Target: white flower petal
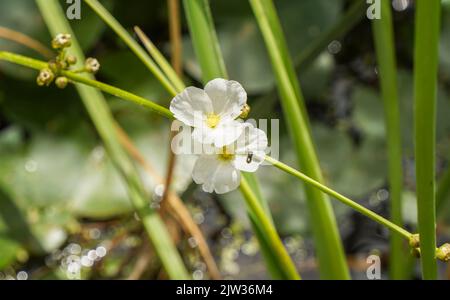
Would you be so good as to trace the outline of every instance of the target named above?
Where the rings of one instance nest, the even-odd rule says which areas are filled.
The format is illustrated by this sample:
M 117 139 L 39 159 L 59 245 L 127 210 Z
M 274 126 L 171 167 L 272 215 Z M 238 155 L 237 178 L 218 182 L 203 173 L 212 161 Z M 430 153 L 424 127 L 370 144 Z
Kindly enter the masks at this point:
M 199 184 L 203 184 L 203 188 L 205 192 L 212 193 L 214 190 L 213 179 L 216 172 L 219 166 L 220 161 L 218 160 L 216 155 L 201 155 L 197 160 L 194 166 L 192 177 L 195 183 Z
M 220 115 L 223 118 L 236 119 L 241 113 L 243 107 L 247 101 L 247 94 L 243 87 L 237 82 L 218 78 L 211 81 L 207 83 L 205 87 L 205 91 L 208 95 L 212 102 L 213 108 L 215 113 Z
M 240 173 L 231 163 L 218 160 L 216 155 L 203 155 L 198 158 L 195 164 L 192 176 L 194 181 L 198 184 L 202 184 L 203 191 L 210 193 L 215 192 L 218 194 L 223 194 L 231 191 L 237 188 L 240 183 Z
M 211 100 L 204 90 L 194 87 L 187 87 L 184 91 L 173 98 L 170 105 L 170 111 L 174 114 L 175 118 L 190 126 L 195 126 L 202 122 L 206 115 L 213 113 L 213 105 Z
M 239 154 L 246 155 L 250 153 L 264 152 L 268 146 L 268 139 L 266 134 L 264 131 L 254 127 L 251 123 L 243 123 L 243 129 L 242 133 L 239 137 L 236 142 L 236 153 Z
M 204 144 L 213 144 L 215 147 L 220 148 L 224 146 L 229 145 L 236 141 L 243 131 L 243 126 L 241 122 L 233 120 L 226 121 L 220 122 L 218 126 L 214 128 L 210 128 L 206 126 L 199 127 L 194 129 L 192 136 L 194 140 Z
M 218 194 L 222 194 L 230 192 L 236 189 L 240 184 L 240 172 L 230 163 L 222 162 L 219 166 L 218 170 L 217 170 L 213 179 L 214 183 L 214 191 Z

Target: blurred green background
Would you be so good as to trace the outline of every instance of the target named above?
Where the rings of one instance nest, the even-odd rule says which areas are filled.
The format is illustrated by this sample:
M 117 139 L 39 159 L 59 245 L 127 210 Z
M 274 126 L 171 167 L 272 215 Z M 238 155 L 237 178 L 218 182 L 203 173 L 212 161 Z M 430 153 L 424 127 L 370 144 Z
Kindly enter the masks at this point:
M 0 279 L 88 278 L 133 278 L 141 254 L 151 252 L 140 224 L 133 212 L 125 191 L 73 87 L 61 91 L 54 87 L 40 89 L 35 82 L 36 72 L 0 62 Z M 317 56 L 301 67 L 299 75 L 312 121 L 312 130 L 322 168 L 329 186 L 388 217 L 387 163 L 382 101 L 379 94 L 378 79 L 370 24 L 362 9 L 360 19 L 350 31 L 334 40 Z M 268 277 L 260 257 L 256 241 L 250 231 L 241 196 L 236 192 L 221 196 L 204 194 L 199 187 L 190 185 L 191 159 L 180 159 L 176 169 L 175 186 L 203 231 L 224 277 L 242 279 L 262 279 Z M 248 2 L 240 0 L 212 0 L 211 5 L 230 78 L 241 82 L 248 92 L 253 118 L 283 119 L 274 87 L 274 79 L 263 41 Z M 81 20 L 70 21 L 86 53 L 98 59 L 102 66 L 97 78 L 168 106 L 170 98 L 157 81 L 121 42 L 84 3 Z M 297 180 L 277 171 L 266 172 L 258 171 L 265 197 L 269 200 L 277 227 L 304 278 L 317 278 L 309 222 L 301 185 Z M 412 68 L 414 16 L 413 1 L 394 1 L 396 38 L 405 173 L 404 218 L 411 229 L 417 225 L 414 189 Z M 276 0 L 276 4 L 294 62 L 308 46 L 325 32 L 334 28 L 349 7 L 349 0 Z M 149 112 L 107 95 L 110 106 L 115 116 L 159 175 L 165 175 L 168 147 L 168 122 Z M 368 253 L 388 254 L 388 231 L 337 203 L 335 208 L 354 278 L 365 278 L 364 262 Z M 127 29 L 139 25 L 166 56 L 170 55 L 167 8 L 165 0 L 137 1 L 108 0 L 102 2 Z M 444 1 L 441 47 L 441 64 L 438 107 L 438 176 L 446 169 L 450 151 L 450 1 Z M 1 0 L 0 5 L 0 26 L 24 33 L 46 45 L 50 44 L 51 39 L 33 0 Z M 175 224 L 174 235 L 180 234 L 178 246 L 195 279 L 207 279 L 208 273 L 197 249 L 196 240 L 184 235 Z M 183 18 L 183 60 L 186 82 L 197 85 L 201 77 Z M 281 120 L 280 159 L 295 166 L 295 154 Z M 146 269 L 139 274 L 139 278 L 151 279 L 164 278 L 158 259 L 151 254 Z M 0 49 L 44 59 L 34 52 L 18 44 L 0 38 Z M 441 213 L 438 230 L 441 240 L 449 240 L 450 209 Z M 158 185 L 142 171 L 148 190 L 157 194 Z M 156 194 L 150 201 L 156 208 L 158 204 Z

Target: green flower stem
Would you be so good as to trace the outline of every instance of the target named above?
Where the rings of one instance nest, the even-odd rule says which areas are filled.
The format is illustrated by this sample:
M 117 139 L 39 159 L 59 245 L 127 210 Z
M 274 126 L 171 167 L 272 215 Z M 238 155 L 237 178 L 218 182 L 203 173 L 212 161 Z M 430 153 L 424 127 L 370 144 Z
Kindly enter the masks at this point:
M 402 213 L 402 186 L 403 182 L 401 132 L 400 125 L 400 118 L 395 51 L 394 34 L 390 0 L 382 0 L 381 5 L 381 18 L 372 20 L 373 33 L 379 69 L 381 90 L 384 106 L 387 141 L 389 185 L 390 195 L 390 210 L 391 220 L 399 226 L 403 226 Z M 390 242 L 390 271 L 391 279 L 405 279 L 407 269 L 406 265 L 404 244 L 398 235 L 391 235 Z
M 157 65 L 141 46 L 137 43 L 122 25 L 110 14 L 108 10 L 101 5 L 101 3 L 96 0 L 84 0 L 86 4 L 88 4 L 100 17 L 115 32 L 126 44 L 145 65 L 172 95 L 177 95 L 177 89 L 161 70 Z
M 248 181 L 242 176 L 241 185 L 241 190 L 244 196 L 244 198 L 250 214 L 254 214 L 255 219 L 259 220 L 258 226 L 261 226 L 261 232 L 267 233 L 267 238 L 270 242 L 268 244 L 271 250 L 275 253 L 277 258 L 279 259 L 279 263 L 283 265 L 288 272 L 288 279 L 301 279 L 297 272 L 295 267 L 277 233 L 274 225 L 268 216 L 267 216 L 263 207 L 252 190 Z
M 219 77 L 224 78 L 228 77 L 224 61 L 221 52 L 220 47 L 214 27 L 208 0 L 184 0 L 183 3 L 195 52 L 199 62 L 202 72 L 202 78 L 210 80 Z
M 319 163 L 310 133 L 308 116 L 305 108 L 303 96 L 293 67 L 279 19 L 272 0 L 249 0 L 263 36 L 271 59 L 286 121 L 295 147 L 299 163 L 308 175 L 322 182 L 322 175 Z M 325 279 L 350 279 L 350 276 L 337 224 L 331 204 L 326 195 L 315 189 L 305 185 L 306 197 L 313 230 L 315 245 L 321 277 Z
M 418 224 L 420 236 L 420 242 L 422 273 L 423 279 L 437 279 L 437 263 L 435 259 L 436 237 L 435 168 L 436 142 L 436 113 L 437 91 L 438 57 L 439 49 L 441 0 L 428 0 L 426 1 L 416 1 L 415 55 L 414 60 L 414 78 L 415 116 L 415 149 L 417 202 L 418 206 Z
M 319 182 L 311 178 L 297 170 L 273 158 L 266 156 L 265 160 L 271 164 L 275 167 L 281 170 L 298 178 L 306 183 L 310 186 L 314 187 L 323 192 L 336 199 L 371 219 L 380 224 L 388 228 L 393 232 L 403 237 L 409 241 L 413 234 L 404 229 L 390 221 L 375 213 L 352 200 L 327 187 Z
M 98 81 L 77 73 L 69 71 L 62 71 L 60 74 L 75 82 L 84 84 L 88 86 L 96 88 L 114 96 L 121 98 L 147 108 L 167 118 L 173 119 L 173 114 L 166 108 L 155 103 L 154 102 L 121 89 Z M 12 53 L 1 51 L 0 54 L 0 59 L 31 68 L 38 70 L 40 70 L 48 67 L 48 63 Z
M 185 267 L 182 259 L 164 223 L 157 212 L 150 208 L 148 200 L 148 194 L 143 184 L 139 174 L 133 162 L 126 151 L 122 146 L 118 138 L 116 128 L 116 123 L 104 97 L 99 90 L 82 84 L 76 84 L 76 88 L 85 107 L 95 127 L 105 146 L 106 150 L 121 178 L 126 185 L 129 198 L 133 206 L 140 218 L 147 235 L 163 267 L 169 278 L 174 279 L 189 279 L 189 274 Z M 46 24 L 53 36 L 61 32 L 72 34 L 72 46 L 68 51 L 79 59 L 78 66 L 80 66 L 84 60 L 84 54 L 74 34 L 71 29 L 64 12 L 57 0 L 37 0 L 36 3 L 40 10 Z M 73 79 L 83 81 L 84 77 L 78 73 Z M 91 80 L 93 80 L 93 76 L 88 74 L 83 75 Z

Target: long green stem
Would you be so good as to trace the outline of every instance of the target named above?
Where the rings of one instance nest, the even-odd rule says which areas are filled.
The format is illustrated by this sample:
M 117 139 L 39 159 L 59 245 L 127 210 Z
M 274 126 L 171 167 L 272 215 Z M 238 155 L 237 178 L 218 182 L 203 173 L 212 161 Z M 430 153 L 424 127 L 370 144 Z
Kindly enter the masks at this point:
M 96 0 L 84 0 L 103 20 L 108 26 L 114 30 L 114 31 L 126 44 L 144 64 L 155 76 L 172 95 L 176 95 L 177 91 L 176 87 L 172 83 L 165 75 L 158 66 L 151 58 L 141 46 L 137 43 L 127 31 L 109 12 L 101 3 Z
M 342 195 L 326 186 L 295 169 L 273 158 L 266 156 L 265 160 L 271 164 L 275 167 L 288 173 L 298 178 L 306 183 L 310 186 L 314 187 L 328 195 L 334 198 L 357 211 L 378 223 L 390 229 L 391 231 L 408 240 L 412 237 L 413 234 L 392 222 L 375 213 L 354 201 L 349 198 Z
M 172 84 L 173 84 L 176 89 L 177 94 L 186 88 L 180 77 L 171 65 L 159 50 L 140 28 L 136 26 L 134 29 L 142 43 L 154 60 L 158 65 Z
M 225 65 L 215 30 L 212 30 L 214 26 L 209 5 L 208 0 L 184 0 L 183 2 L 192 40 L 194 46 L 194 50 L 199 61 L 202 72 L 202 78 L 210 80 L 217 77 L 226 78 L 228 77 Z
M 157 213 L 149 207 L 148 197 L 139 175 L 132 161 L 122 147 L 115 131 L 115 122 L 103 96 L 99 90 L 89 87 L 85 85 L 77 84 L 76 87 L 85 106 L 116 168 L 121 176 L 127 187 L 130 199 L 142 222 L 150 240 L 169 277 L 173 279 L 188 279 L 189 276 L 181 258 L 164 224 Z M 75 55 L 82 61 L 84 61 L 84 55 L 69 25 L 64 13 L 57 0 L 36 0 L 38 6 L 48 27 L 53 35 L 60 33 L 70 33 L 73 38 L 72 46 L 69 51 Z M 82 83 L 86 81 L 91 82 L 94 80 L 87 75 L 77 75 L 76 78 Z M 30 60 L 28 62 L 39 66 Z
M 301 279 L 297 272 L 282 242 L 281 241 L 271 220 L 267 215 L 259 200 L 253 192 L 247 180 L 243 177 L 241 181 L 241 190 L 249 210 L 250 214 L 254 215 L 254 219 L 259 220 L 258 225 L 263 233 L 267 234 L 267 238 L 270 242 L 268 244 L 270 248 L 276 255 L 280 261 L 280 263 L 287 267 L 286 271 L 288 272 L 288 278 L 293 279 Z
M 322 181 L 322 175 L 310 133 L 309 128 L 309 122 L 301 92 L 290 57 L 278 17 L 272 0 L 249 0 L 266 43 L 276 78 L 284 112 L 291 136 L 295 145 L 298 161 L 307 174 L 318 181 Z M 349 279 L 350 277 L 335 217 L 329 200 L 322 192 L 305 185 L 307 201 L 312 223 L 316 249 L 322 278 L 329 279 Z
M 397 80 L 397 74 L 395 53 L 394 34 L 391 9 L 390 4 L 390 0 L 382 0 L 381 5 L 381 18 L 372 20 L 373 33 L 378 63 L 381 89 L 384 106 L 387 141 L 390 199 L 390 210 L 391 220 L 399 226 L 403 226 L 402 213 L 402 184 L 403 180 L 402 161 L 402 154 L 399 103 Z M 391 235 L 390 242 L 390 274 L 392 279 L 405 279 L 407 275 L 405 271 L 407 270 L 405 257 L 406 255 L 403 241 L 396 235 Z
M 422 270 L 423 279 L 437 279 L 437 264 L 435 258 L 436 239 L 435 184 L 435 162 L 437 83 L 439 35 L 440 29 L 440 13 L 441 5 L 440 0 L 416 1 L 416 18 L 414 71 L 415 113 L 415 153 L 417 188 L 418 220 L 419 227 Z

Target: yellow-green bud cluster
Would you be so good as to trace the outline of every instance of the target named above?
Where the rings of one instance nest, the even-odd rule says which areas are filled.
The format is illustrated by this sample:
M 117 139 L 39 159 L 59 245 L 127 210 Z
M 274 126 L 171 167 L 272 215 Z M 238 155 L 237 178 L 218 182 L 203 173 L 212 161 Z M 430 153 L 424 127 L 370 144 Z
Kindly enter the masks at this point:
M 77 57 L 67 53 L 66 48 L 69 48 L 72 44 L 72 39 L 70 34 L 60 33 L 52 41 L 52 47 L 58 52 L 54 59 L 50 60 L 47 67 L 41 70 L 36 80 L 39 86 L 49 86 L 54 80 L 56 87 L 63 89 L 67 86 L 70 81 L 66 76 L 62 76 L 64 71 L 71 71 L 75 73 L 80 73 L 87 72 L 93 74 L 97 73 L 100 68 L 100 64 L 96 58 L 87 58 L 82 69 L 72 70 L 71 67 L 76 65 L 78 61 Z

